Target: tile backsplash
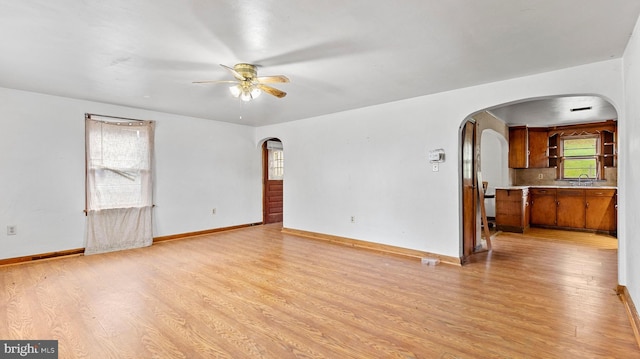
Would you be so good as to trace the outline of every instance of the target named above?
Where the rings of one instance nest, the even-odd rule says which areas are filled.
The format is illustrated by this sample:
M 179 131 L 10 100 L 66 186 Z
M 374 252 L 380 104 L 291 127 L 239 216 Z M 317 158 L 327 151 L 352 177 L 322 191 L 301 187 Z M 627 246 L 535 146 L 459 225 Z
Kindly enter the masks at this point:
M 570 186 L 573 181 L 561 180 L 556 180 L 556 168 L 532 168 L 530 169 L 514 169 L 514 185 L 519 186 Z M 617 168 L 605 168 L 605 180 L 599 181 L 593 181 L 593 186 L 610 186 L 617 187 Z

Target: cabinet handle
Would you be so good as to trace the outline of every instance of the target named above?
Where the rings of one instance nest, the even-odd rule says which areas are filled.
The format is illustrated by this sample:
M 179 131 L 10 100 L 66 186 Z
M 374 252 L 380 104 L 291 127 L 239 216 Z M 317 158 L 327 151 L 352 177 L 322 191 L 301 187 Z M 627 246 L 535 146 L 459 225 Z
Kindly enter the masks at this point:
M 589 208 L 589 202 L 586 202 L 586 208 Z

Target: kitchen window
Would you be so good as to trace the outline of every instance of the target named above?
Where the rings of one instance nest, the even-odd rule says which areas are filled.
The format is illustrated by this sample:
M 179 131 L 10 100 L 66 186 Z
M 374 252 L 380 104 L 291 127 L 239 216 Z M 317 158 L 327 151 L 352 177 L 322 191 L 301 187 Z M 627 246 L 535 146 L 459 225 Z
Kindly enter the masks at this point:
M 601 179 L 599 148 L 599 135 L 585 135 L 583 136 L 578 136 L 562 137 L 561 142 L 562 156 L 560 172 L 563 179 L 576 179 L 588 177 L 590 179 Z

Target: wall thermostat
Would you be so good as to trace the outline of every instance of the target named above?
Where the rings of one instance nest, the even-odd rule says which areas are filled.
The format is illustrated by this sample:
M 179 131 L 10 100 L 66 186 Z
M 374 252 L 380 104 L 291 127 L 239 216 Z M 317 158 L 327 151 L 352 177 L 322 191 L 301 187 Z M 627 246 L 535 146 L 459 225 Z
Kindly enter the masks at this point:
M 430 151 L 429 150 L 428 157 L 429 161 L 432 163 L 440 163 L 444 162 L 445 158 L 445 153 L 444 149 L 438 149 Z

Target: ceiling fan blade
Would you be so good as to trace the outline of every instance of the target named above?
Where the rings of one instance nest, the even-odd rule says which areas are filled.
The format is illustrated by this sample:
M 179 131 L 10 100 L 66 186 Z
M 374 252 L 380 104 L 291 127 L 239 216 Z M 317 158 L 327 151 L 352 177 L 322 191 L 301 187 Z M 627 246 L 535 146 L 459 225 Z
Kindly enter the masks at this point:
M 239 81 L 231 80 L 209 80 L 205 81 L 194 81 L 191 83 L 239 83 Z
M 260 77 L 256 78 L 257 82 L 265 84 L 266 83 L 288 83 L 289 79 L 285 76 L 281 75 L 276 75 L 278 76 L 268 76 Z
M 258 84 L 257 87 L 263 91 L 271 95 L 275 96 L 279 98 L 282 98 L 286 96 L 286 92 L 284 92 L 276 88 L 261 84 Z
M 246 81 L 247 79 L 233 68 L 230 67 L 222 64 L 219 65 L 221 66 L 229 71 L 233 74 L 235 78 L 241 81 Z

